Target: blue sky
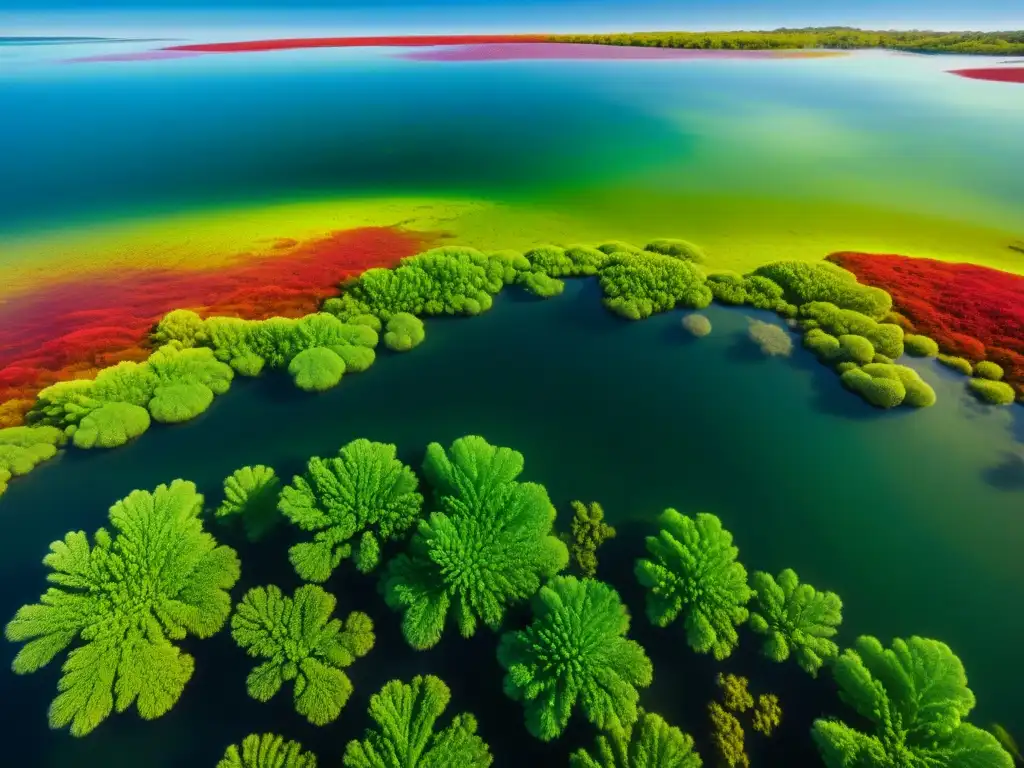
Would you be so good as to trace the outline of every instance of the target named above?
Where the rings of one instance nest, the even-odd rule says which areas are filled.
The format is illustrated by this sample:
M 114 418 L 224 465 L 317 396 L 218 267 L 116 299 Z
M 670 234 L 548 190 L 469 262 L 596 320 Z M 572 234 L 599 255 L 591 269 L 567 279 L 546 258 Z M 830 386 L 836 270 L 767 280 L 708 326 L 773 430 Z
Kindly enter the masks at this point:
M 837 0 L 300 0 L 293 3 L 277 0 L 0 0 L 0 34 L 50 33 L 55 34 L 136 34 L 206 32 L 224 29 L 271 32 L 283 30 L 324 34 L 538 31 L 605 31 L 614 30 L 774 28 L 778 26 L 847 25 L 877 28 L 980 29 L 1024 29 L 1024 0 Z

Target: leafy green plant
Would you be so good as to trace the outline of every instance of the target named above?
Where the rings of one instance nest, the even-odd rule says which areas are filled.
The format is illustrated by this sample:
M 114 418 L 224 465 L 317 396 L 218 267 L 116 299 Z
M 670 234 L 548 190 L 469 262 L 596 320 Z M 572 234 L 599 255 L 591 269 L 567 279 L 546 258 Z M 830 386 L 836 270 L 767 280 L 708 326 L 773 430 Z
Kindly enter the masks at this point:
M 841 309 L 853 310 L 875 320 L 882 320 L 892 311 L 892 300 L 888 293 L 881 289 L 860 284 L 853 273 L 834 264 L 824 261 L 814 262 L 780 261 L 764 265 L 753 271 L 752 275 L 767 278 L 780 287 L 786 300 L 792 304 L 803 305 L 812 302 L 827 302 Z
M 241 747 L 234 745 L 228 747 L 223 758 L 218 763 L 216 768 L 317 768 L 317 762 L 315 755 L 304 751 L 298 742 L 286 741 L 283 737 L 273 734 L 249 734 L 242 742 Z
M 18 426 L 0 429 L 0 495 L 5 490 L 7 481 L 12 477 L 26 474 L 40 463 L 49 459 L 56 455 L 58 449 L 65 441 L 64 433 L 60 429 L 50 426 Z
M 253 657 L 266 659 L 251 672 L 247 680 L 248 695 L 264 703 L 274 696 L 285 682 L 294 680 L 294 700 L 296 711 L 315 725 L 325 725 L 337 718 L 352 692 L 352 684 L 343 669 L 370 651 L 374 643 L 373 625 L 368 615 L 358 612 L 351 613 L 344 622 L 331 617 L 336 605 L 335 597 L 316 585 L 306 584 L 296 590 L 293 597 L 285 596 L 277 586 L 257 587 L 249 590 L 236 608 L 231 620 L 231 631 L 236 643 Z
M 597 551 L 604 542 L 616 536 L 616 529 L 604 522 L 604 511 L 599 503 L 593 502 L 589 506 L 580 501 L 571 501 L 574 516 L 571 522 L 569 546 L 572 562 L 584 577 L 595 577 L 598 565 Z
M 448 454 L 437 442 L 429 445 L 422 470 L 434 488 L 440 510 L 420 523 L 407 551 L 390 562 L 382 583 L 388 606 L 403 613 L 402 631 L 412 647 L 425 650 L 438 642 L 450 618 L 465 638 L 474 635 L 479 622 L 496 630 L 508 606 L 534 595 L 543 581 L 567 566 L 568 549 L 552 532 L 555 511 L 543 486 L 515 481 L 523 467 L 523 455 L 510 449 L 491 446 L 480 436 L 467 436 L 454 441 Z
M 655 253 L 632 254 L 619 252 L 614 254 L 600 273 L 600 283 L 603 293 L 605 307 L 629 319 L 638 320 L 659 312 L 667 311 L 679 306 L 702 310 L 711 303 L 713 296 L 699 267 L 688 261 Z
M 241 467 L 224 480 L 224 500 L 214 513 L 216 518 L 227 519 L 241 519 L 250 541 L 257 541 L 269 532 L 281 519 L 277 507 L 281 486 L 281 482 L 272 468 L 262 465 Z
M 818 591 L 810 584 L 801 584 L 796 573 L 791 569 L 783 569 L 776 580 L 768 573 L 758 571 L 751 576 L 751 585 L 755 592 L 759 610 L 751 613 L 749 623 L 753 631 L 766 636 L 763 648 L 764 654 L 774 661 L 783 662 L 793 654 L 798 665 L 814 677 L 821 666 L 838 655 L 838 647 L 833 639 L 842 620 L 842 602 L 836 593 Z
M 873 732 L 865 733 L 836 719 L 817 719 L 812 728 L 812 735 L 827 768 L 850 768 L 854 766 L 927 766 L 931 768 L 965 768 L 970 765 L 991 768 L 1012 768 L 1013 761 L 994 735 L 965 721 L 975 702 L 961 661 L 945 643 L 925 638 L 895 639 L 888 650 L 874 637 L 862 636 L 838 658 L 832 668 L 843 701 L 874 726 Z
M 418 482 L 412 470 L 397 459 L 395 446 L 358 439 L 341 448 L 337 457 L 309 459 L 305 475 L 294 477 L 292 483 L 282 489 L 278 508 L 287 519 L 304 531 L 314 533 L 313 541 L 296 544 L 289 551 L 289 559 L 303 580 L 321 583 L 326 581 L 343 559 L 353 555 L 357 568 L 366 574 L 378 566 L 381 542 L 399 538 L 412 527 L 420 514 L 423 498 L 416 490 Z M 351 540 L 360 535 L 354 551 Z
M 700 653 L 710 652 L 719 660 L 726 658 L 738 642 L 737 626 L 749 618 L 746 605 L 753 593 L 747 585 L 747 571 L 736 559 L 739 550 L 732 544 L 732 535 L 722 527 L 720 519 L 712 514 L 698 513 L 695 518 L 686 517 L 673 509 L 667 509 L 659 519 L 661 529 L 657 537 L 647 537 L 646 544 L 651 559 L 639 559 L 634 570 L 639 581 L 648 590 L 646 602 L 648 618 L 657 626 L 666 627 L 683 614 L 688 644 Z
M 151 424 L 150 414 L 146 409 L 140 406 L 122 402 L 111 402 L 102 405 L 86 414 L 77 425 L 71 425 L 68 429 L 72 435 L 72 441 L 76 448 L 112 448 L 121 446 L 145 432 Z
M 613 729 L 629 725 L 637 719 L 638 687 L 646 687 L 652 680 L 652 666 L 641 645 L 624 637 L 629 627 L 629 615 L 617 592 L 603 582 L 559 576 L 548 582 L 533 600 L 533 621 L 526 629 L 503 634 L 498 649 L 498 660 L 507 671 L 504 686 L 506 694 L 525 705 L 527 730 L 538 739 L 548 741 L 558 737 L 567 725 L 573 709 L 579 705 L 587 719 L 601 729 Z
M 340 382 L 346 370 L 346 365 L 344 361 L 337 353 L 326 347 L 312 347 L 296 354 L 288 364 L 288 372 L 292 377 L 295 384 L 299 389 L 309 392 L 321 392 L 332 388 Z
M 438 732 L 433 729 L 450 701 L 450 691 L 443 681 L 431 675 L 414 677 L 409 684 L 394 679 L 386 684 L 381 691 L 370 698 L 369 714 L 376 724 L 375 728 L 367 729 L 362 740 L 353 740 L 347 744 L 343 759 L 345 768 L 489 768 L 493 759 L 487 745 L 476 733 L 477 723 L 472 714 L 464 713 L 455 716 L 449 726 Z
M 384 337 L 385 346 L 394 351 L 408 351 L 418 346 L 425 338 L 425 332 L 423 322 L 414 315 L 403 312 L 394 313 L 388 320 Z
M 70 651 L 63 666 L 59 692 L 50 707 L 49 720 L 53 729 L 70 725 L 72 736 L 87 735 L 114 711 L 123 712 L 135 703 L 143 720 L 162 716 L 176 703 L 193 672 L 194 660 L 172 643 L 190 634 L 205 639 L 223 628 L 231 607 L 228 591 L 239 578 L 240 568 L 235 550 L 219 545 L 202 527 L 200 516 L 203 500 L 193 483 L 176 479 L 169 485 L 160 485 L 152 492 L 137 490 L 113 505 L 109 514 L 112 532 L 99 528 L 91 548 L 85 532 L 72 532 L 53 544 L 43 561 L 53 572 L 48 576 L 52 584 L 38 604 L 22 606 L 5 629 L 8 640 L 26 643 L 14 659 L 13 670 L 20 675 L 37 671 L 79 638 L 82 644 Z
M 882 363 L 870 363 L 858 368 L 844 372 L 840 378 L 844 386 L 858 394 L 871 405 L 882 408 L 889 408 L 901 405 L 913 407 L 928 407 L 936 403 L 936 395 L 931 386 L 924 382 L 915 370 L 906 366 Z
M 593 753 L 580 749 L 570 756 L 570 768 L 701 768 L 702 760 L 694 748 L 693 738 L 667 723 L 660 715 L 640 711 L 637 723 L 598 735 Z

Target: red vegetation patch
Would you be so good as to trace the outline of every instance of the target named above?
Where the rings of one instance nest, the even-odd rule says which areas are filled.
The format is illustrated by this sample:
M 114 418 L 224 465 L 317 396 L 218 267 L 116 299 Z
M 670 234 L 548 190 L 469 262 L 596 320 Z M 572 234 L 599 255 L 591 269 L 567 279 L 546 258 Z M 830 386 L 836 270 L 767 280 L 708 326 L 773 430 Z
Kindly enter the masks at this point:
M 186 51 L 210 53 L 253 52 L 262 51 L 315 48 L 391 46 L 390 47 L 501 43 L 510 42 L 542 42 L 547 39 L 544 35 L 426 35 L 418 36 L 337 37 L 327 38 L 297 38 L 198 44 L 165 47 L 164 51 Z
M 1007 68 L 974 68 L 953 70 L 949 70 L 950 73 L 967 78 L 1001 82 L 1024 83 L 1024 67 L 1009 67 Z
M 123 360 L 142 360 L 148 356 L 147 337 L 154 324 L 168 311 L 179 308 L 193 309 L 205 316 L 228 315 L 257 320 L 276 315 L 296 317 L 315 311 L 322 299 L 338 294 L 337 283 L 373 267 L 389 267 L 432 244 L 436 236 L 373 227 L 332 232 L 329 236 L 300 243 L 285 239 L 277 240 L 272 256 L 240 255 L 231 265 L 203 270 L 140 269 L 97 273 L 46 286 L 0 304 L 0 427 L 18 425 L 39 390 L 55 382 L 90 375 L 98 369 Z
M 896 309 L 908 320 L 912 330 L 933 338 L 944 352 L 962 356 L 973 361 L 989 358 L 1004 367 L 1005 379 L 1024 395 L 1024 277 L 977 265 L 943 262 L 924 258 L 844 252 L 830 255 L 827 259 L 855 273 L 860 281 L 887 290 L 891 295 Z

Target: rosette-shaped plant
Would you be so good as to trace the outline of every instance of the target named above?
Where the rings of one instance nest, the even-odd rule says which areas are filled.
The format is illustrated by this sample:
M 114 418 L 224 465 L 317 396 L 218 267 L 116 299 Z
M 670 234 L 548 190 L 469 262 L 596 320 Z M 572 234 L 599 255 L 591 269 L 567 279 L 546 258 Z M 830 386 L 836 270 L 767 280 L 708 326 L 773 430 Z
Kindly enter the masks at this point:
M 666 723 L 660 715 L 641 712 L 636 723 L 598 736 L 593 753 L 580 749 L 570 756 L 570 768 L 701 768 L 702 760 L 694 748 L 693 737 Z
M 315 755 L 304 751 L 298 742 L 286 741 L 283 737 L 273 734 L 251 734 L 243 740 L 241 746 L 233 745 L 228 747 L 223 758 L 219 761 L 216 768 L 317 768 L 317 762 Z
M 888 650 L 875 637 L 863 636 L 838 658 L 832 668 L 843 701 L 874 726 L 873 732 L 865 733 L 838 720 L 821 718 L 813 724 L 812 735 L 827 768 L 853 768 L 863 766 L 905 766 L 935 768 L 1013 768 L 1013 759 L 992 734 L 964 721 L 976 703 L 961 661 L 945 643 L 925 638 L 895 639 Z
M 438 732 L 433 729 L 450 701 L 450 691 L 443 681 L 431 675 L 414 677 L 409 685 L 397 680 L 387 682 L 380 692 L 370 697 L 369 714 L 376 724 L 376 728 L 366 729 L 363 740 L 353 740 L 347 744 L 343 759 L 346 768 L 488 768 L 493 761 L 488 746 L 476 733 L 477 724 L 473 715 L 466 713 L 456 715 L 449 726 Z
M 737 626 L 749 618 L 746 605 L 753 593 L 748 586 L 746 569 L 736 560 L 739 551 L 732 543 L 732 535 L 723 528 L 718 517 L 704 512 L 690 518 L 668 508 L 660 518 L 661 530 L 657 537 L 647 537 L 647 549 L 651 559 L 638 560 L 635 571 L 638 579 L 647 590 L 647 614 L 652 623 L 665 628 L 683 614 L 688 644 L 700 653 L 711 652 L 718 661 L 728 657 L 738 642 Z
M 392 315 L 387 322 L 384 338 L 385 346 L 394 351 L 408 351 L 419 345 L 425 338 L 425 332 L 423 322 L 415 316 L 408 313 L 400 312 Z
M 279 691 L 284 682 L 294 680 L 294 700 L 296 711 L 315 725 L 324 725 L 336 719 L 352 692 L 352 683 L 342 670 L 373 649 L 374 639 L 372 620 L 365 614 L 353 611 L 344 622 L 331 617 L 336 604 L 335 597 L 316 585 L 307 584 L 297 589 L 292 597 L 285 596 L 277 586 L 255 587 L 247 593 L 231 618 L 231 631 L 235 641 L 253 657 L 267 659 L 251 672 L 247 680 L 248 695 L 265 703 Z
M 799 583 L 798 575 L 791 569 L 784 569 L 775 580 L 769 573 L 755 572 L 750 579 L 756 595 L 758 610 L 751 612 L 749 623 L 754 632 L 767 636 L 762 650 L 768 658 L 781 663 L 793 655 L 798 665 L 814 677 L 822 665 L 838 655 L 838 645 L 832 640 L 842 620 L 842 602 L 836 593 L 818 591 L 811 585 Z
M 89 733 L 113 711 L 122 712 L 135 703 L 142 719 L 153 719 L 166 713 L 177 701 L 193 672 L 194 660 L 172 643 L 191 634 L 204 639 L 221 630 L 231 610 L 229 591 L 240 575 L 239 561 L 234 550 L 220 545 L 203 529 L 200 517 L 203 499 L 191 482 L 176 480 L 151 492 L 136 490 L 110 507 L 111 532 L 99 528 L 91 548 L 85 532 L 72 532 L 53 544 L 43 563 L 53 570 L 48 579 L 56 586 L 48 588 L 40 603 L 21 607 L 5 629 L 8 640 L 26 643 L 14 659 L 13 670 L 20 674 L 37 671 L 80 637 L 82 644 L 69 652 L 49 715 L 51 728 L 68 726 L 75 737 Z
M 416 490 L 418 482 L 412 470 L 396 459 L 396 446 L 358 438 L 341 448 L 337 457 L 309 459 L 306 474 L 294 478 L 281 492 L 278 510 L 301 530 L 314 533 L 313 541 L 296 544 L 289 550 L 289 557 L 299 576 L 307 581 L 324 583 L 343 559 L 353 555 L 352 538 L 361 536 L 355 546 L 354 557 L 357 568 L 366 574 L 378 566 L 381 542 L 402 537 L 412 527 L 420 514 L 423 498 Z
M 479 622 L 496 630 L 508 606 L 534 595 L 543 581 L 564 568 L 569 558 L 566 546 L 552 532 L 555 511 L 543 486 L 515 481 L 523 466 L 522 455 L 510 449 L 491 446 L 482 437 L 470 436 L 455 440 L 448 456 L 437 442 L 428 446 L 423 471 L 433 486 L 442 512 L 433 512 L 428 520 L 421 521 L 407 552 L 390 561 L 383 583 L 386 601 L 392 608 L 403 612 L 403 633 L 412 647 L 423 650 L 437 644 L 450 618 L 465 638 L 474 635 Z
M 272 468 L 262 465 L 241 467 L 226 478 L 224 484 L 224 500 L 214 513 L 217 518 L 229 519 L 240 518 L 250 541 L 256 541 L 261 538 L 279 522 L 280 516 L 277 506 L 281 488 L 281 482 Z
M 73 430 L 72 442 L 77 448 L 112 448 L 121 446 L 145 432 L 151 424 L 149 412 L 143 407 L 122 402 L 110 402 L 102 405 L 82 418 L 77 426 L 69 427 L 69 431 Z
M 588 720 L 604 731 L 631 725 L 637 718 L 638 688 L 650 685 L 652 678 L 652 666 L 641 645 L 625 637 L 629 627 L 629 616 L 616 591 L 603 582 L 569 576 L 554 578 L 540 589 L 533 602 L 534 619 L 526 629 L 502 634 L 497 659 L 507 671 L 504 683 L 505 693 L 525 706 L 527 730 L 538 739 L 549 741 L 558 737 L 565 728 L 574 709 L 578 704 Z
M 340 356 L 330 349 L 323 347 L 313 347 L 300 352 L 288 363 L 288 371 L 299 389 L 316 392 L 325 391 L 334 387 L 340 382 L 346 369 L 346 365 Z

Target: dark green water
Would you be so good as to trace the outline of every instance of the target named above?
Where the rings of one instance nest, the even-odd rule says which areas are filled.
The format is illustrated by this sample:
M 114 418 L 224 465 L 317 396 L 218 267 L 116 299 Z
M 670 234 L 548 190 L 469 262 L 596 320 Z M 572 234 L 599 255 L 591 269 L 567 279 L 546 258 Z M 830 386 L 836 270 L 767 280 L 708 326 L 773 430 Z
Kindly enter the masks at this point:
M 654 518 L 664 507 L 717 513 L 732 531 L 749 570 L 795 568 L 804 580 L 839 593 L 844 601 L 843 644 L 862 632 L 883 638 L 920 634 L 946 640 L 962 658 L 979 703 L 974 722 L 1000 721 L 1019 735 L 1024 727 L 1017 684 L 1024 678 L 1024 490 L 1020 470 L 1007 456 L 1024 438 L 1019 409 L 981 409 L 963 395 L 962 380 L 926 361 L 920 368 L 939 393 L 940 403 L 928 411 L 879 413 L 842 390 L 836 377 L 797 348 L 792 359 L 763 359 L 745 339 L 746 312 L 712 307 L 712 336 L 689 340 L 675 312 L 631 324 L 603 311 L 594 284 L 575 281 L 559 299 L 540 303 L 515 293 L 500 297 L 493 311 L 479 318 L 428 321 L 425 345 L 404 356 L 383 354 L 375 367 L 321 396 L 302 395 L 281 376 L 238 383 L 201 418 L 185 426 L 153 429 L 133 445 L 107 453 L 73 452 L 14 482 L 0 504 L 0 615 L 5 619 L 45 590 L 42 558 L 50 542 L 72 529 L 92 530 L 105 523 L 108 506 L 129 492 L 180 477 L 193 480 L 217 504 L 222 477 L 245 463 L 268 463 L 288 477 L 311 455 L 329 454 L 356 436 L 397 443 L 402 458 L 418 468 L 425 445 L 474 432 L 526 455 L 525 478 L 545 483 L 563 515 L 570 499 L 599 500 L 621 532 L 605 554 L 600 575 L 620 589 L 635 615 L 633 635 L 649 649 L 655 664 L 655 683 L 641 701 L 703 741 L 712 676 L 719 668 L 750 674 L 753 690 L 778 692 L 788 719 L 777 741 L 752 746 L 755 765 L 813 765 L 806 728 L 821 711 L 839 711 L 826 678 L 815 683 L 794 667 L 757 661 L 757 640 L 746 633 L 736 655 L 720 666 L 685 649 L 679 630 L 649 628 L 630 569 Z M 557 745 L 542 745 L 526 735 L 519 706 L 503 699 L 491 632 L 467 642 L 450 635 L 432 652 L 414 654 L 400 642 L 398 617 L 382 609 L 374 580 L 355 576 L 347 565 L 327 587 L 339 596 L 339 612 L 368 608 L 378 623 L 379 646 L 349 669 L 357 690 L 337 723 L 318 730 L 293 715 L 288 693 L 265 705 L 247 699 L 243 680 L 251 665 L 227 634 L 184 644 L 197 658 L 197 672 L 175 710 L 160 720 L 144 724 L 133 714 L 112 717 L 85 740 L 46 730 L 46 707 L 54 694 L 59 664 L 28 677 L 3 676 L 2 718 L 15 738 L 7 753 L 17 766 L 213 766 L 227 744 L 252 731 L 273 729 L 318 751 L 324 765 L 336 765 L 347 740 L 363 729 L 366 700 L 386 679 L 430 671 L 447 679 L 456 694 L 449 713 L 472 708 L 501 765 L 561 765 L 570 749 L 590 743 L 590 730 L 577 723 Z M 224 533 L 221 538 L 241 549 L 244 575 L 235 597 L 254 584 L 297 585 L 286 558 L 289 531 L 253 548 Z

